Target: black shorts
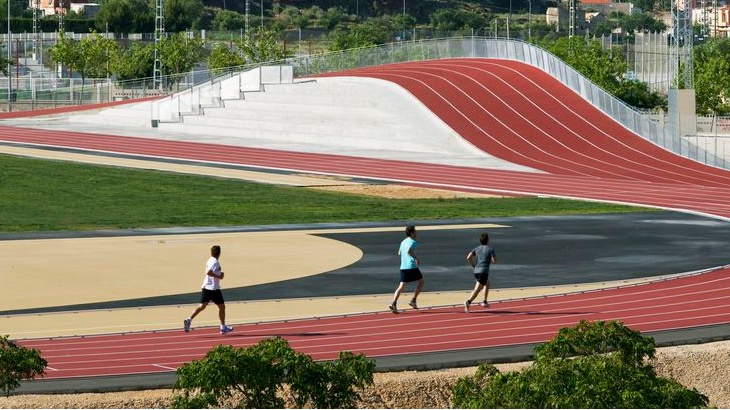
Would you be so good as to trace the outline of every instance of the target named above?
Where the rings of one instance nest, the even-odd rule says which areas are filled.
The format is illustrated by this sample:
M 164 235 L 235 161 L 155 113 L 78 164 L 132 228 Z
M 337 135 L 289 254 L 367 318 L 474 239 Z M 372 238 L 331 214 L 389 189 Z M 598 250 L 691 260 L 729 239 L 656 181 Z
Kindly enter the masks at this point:
M 478 282 L 482 285 L 486 285 L 488 282 L 489 277 L 489 273 L 487 272 L 483 272 L 485 273 L 474 273 L 474 276 L 477 282 Z
M 225 304 L 222 293 L 220 289 L 214 290 L 202 289 L 201 299 L 200 303 L 207 303 L 211 301 L 217 305 Z
M 400 270 L 400 282 L 413 282 L 419 280 L 423 278 L 422 274 L 419 268 L 413 268 L 411 269 L 404 269 Z

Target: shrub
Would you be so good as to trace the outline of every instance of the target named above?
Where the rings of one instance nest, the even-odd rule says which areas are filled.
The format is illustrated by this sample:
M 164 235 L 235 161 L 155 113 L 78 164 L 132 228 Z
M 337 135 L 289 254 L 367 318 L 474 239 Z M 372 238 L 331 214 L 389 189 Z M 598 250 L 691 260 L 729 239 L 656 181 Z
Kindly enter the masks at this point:
M 695 389 L 688 389 L 674 380 L 658 377 L 647 359 L 653 358 L 655 353 L 654 340 L 628 328 L 619 322 L 592 322 L 582 321 L 574 327 L 561 329 L 554 339 L 535 348 L 536 359 L 530 367 L 520 372 L 501 373 L 492 365 L 480 365 L 475 375 L 459 379 L 453 389 L 453 406 L 459 408 L 695 408 L 708 406 L 708 398 Z
M 13 341 L 8 340 L 8 336 L 0 336 L 0 387 L 5 395 L 7 396 L 20 385 L 20 380 L 31 379 L 38 375 L 43 375 L 47 364 L 46 360 L 42 358 L 39 351 L 35 349 L 30 349 L 17 345 Z
M 348 352 L 340 352 L 338 360 L 330 362 L 316 362 L 310 356 L 294 351 L 284 339 L 278 337 L 264 340 L 248 348 L 235 348 L 231 346 L 218 346 L 209 351 L 203 359 L 185 364 L 177 370 L 178 379 L 173 388 L 172 408 L 191 408 L 226 407 L 232 405 L 241 408 L 283 408 L 285 403 L 282 392 L 284 385 L 288 385 L 294 402 L 298 407 L 311 406 L 318 408 L 353 408 L 360 397 L 359 390 L 373 382 L 374 361 Z

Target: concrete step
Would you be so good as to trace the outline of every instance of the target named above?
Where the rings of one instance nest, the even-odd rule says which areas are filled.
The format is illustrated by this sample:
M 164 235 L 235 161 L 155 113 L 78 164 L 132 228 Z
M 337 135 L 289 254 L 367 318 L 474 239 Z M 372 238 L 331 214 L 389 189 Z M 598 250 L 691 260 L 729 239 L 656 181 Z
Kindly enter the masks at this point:
M 249 145 L 253 139 L 269 144 L 273 142 L 282 146 L 304 144 L 331 147 L 342 147 L 354 149 L 365 149 L 372 150 L 386 145 L 390 150 L 429 153 L 443 153 L 442 147 L 433 147 L 418 141 L 401 139 L 401 140 L 394 139 L 387 135 L 383 135 L 376 137 L 369 135 L 364 135 L 356 137 L 344 136 L 340 133 L 314 132 L 297 128 L 277 129 L 263 129 L 259 127 L 211 127 L 207 124 L 175 123 L 160 124 L 160 128 L 166 132 L 178 132 L 203 136 L 207 139 L 211 136 L 225 137 L 228 141 L 238 139 L 244 145 Z

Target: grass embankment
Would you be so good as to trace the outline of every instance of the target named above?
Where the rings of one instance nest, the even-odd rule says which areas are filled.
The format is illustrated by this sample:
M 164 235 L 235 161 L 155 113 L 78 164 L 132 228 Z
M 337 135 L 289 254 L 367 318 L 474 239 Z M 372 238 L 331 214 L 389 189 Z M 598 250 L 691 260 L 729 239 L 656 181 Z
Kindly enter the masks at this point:
M 473 218 L 509 216 L 633 212 L 642 209 L 616 205 L 566 200 L 522 197 L 510 198 L 477 198 L 405 200 L 326 192 L 199 176 L 52 161 L 0 155 L 0 232 L 19 232 L 167 227 L 252 225 L 267 224 L 395 220 L 399 221 L 458 218 Z

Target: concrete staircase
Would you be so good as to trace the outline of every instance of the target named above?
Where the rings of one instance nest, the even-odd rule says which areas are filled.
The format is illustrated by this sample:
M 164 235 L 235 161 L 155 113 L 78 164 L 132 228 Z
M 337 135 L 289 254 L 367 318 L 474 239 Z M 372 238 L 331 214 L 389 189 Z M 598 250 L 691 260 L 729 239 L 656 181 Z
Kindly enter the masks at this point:
M 499 160 L 474 147 L 458 135 L 408 92 L 391 82 L 364 77 L 338 77 L 293 79 L 290 67 L 263 67 L 210 83 L 204 84 L 163 99 L 107 109 L 91 114 L 77 114 L 68 120 L 73 123 L 112 127 L 116 124 L 127 134 L 159 138 L 255 147 L 417 161 L 528 171 L 534 170 Z

